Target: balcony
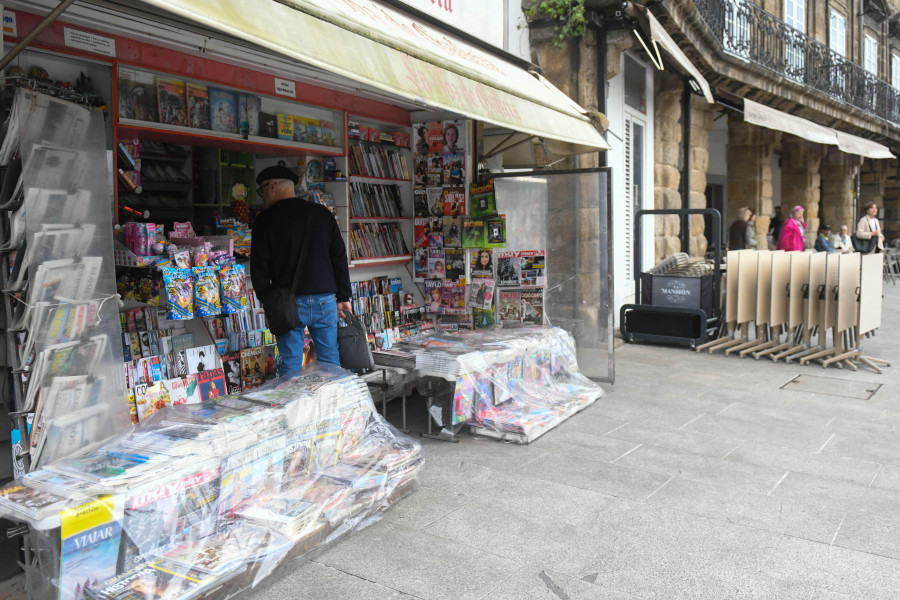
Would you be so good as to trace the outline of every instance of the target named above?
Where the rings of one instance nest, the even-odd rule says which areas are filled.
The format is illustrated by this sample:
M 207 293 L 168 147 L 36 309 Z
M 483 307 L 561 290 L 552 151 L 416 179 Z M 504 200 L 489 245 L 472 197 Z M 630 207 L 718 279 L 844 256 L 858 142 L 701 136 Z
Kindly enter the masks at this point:
M 900 92 L 886 82 L 867 72 L 860 66 L 835 53 L 826 46 L 795 29 L 752 3 L 736 0 L 694 0 L 698 11 L 725 53 L 748 61 L 866 112 L 896 124 L 900 124 Z

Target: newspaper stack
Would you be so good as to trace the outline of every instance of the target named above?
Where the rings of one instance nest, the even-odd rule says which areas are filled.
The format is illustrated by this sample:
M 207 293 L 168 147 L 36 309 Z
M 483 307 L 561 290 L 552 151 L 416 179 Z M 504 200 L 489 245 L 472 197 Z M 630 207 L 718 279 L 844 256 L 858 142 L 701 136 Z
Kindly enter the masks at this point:
M 416 368 L 417 357 L 415 352 L 407 347 L 396 347 L 388 350 L 379 350 L 373 351 L 373 357 L 376 365 L 390 367 L 412 370 Z
M 38 547 L 48 549 L 39 567 L 29 572 L 34 587 L 63 589 L 93 600 L 164 598 L 178 600 L 229 596 L 253 586 L 286 561 L 341 538 L 413 490 L 423 460 L 420 443 L 400 435 L 378 415 L 364 382 L 358 377 L 331 365 L 318 365 L 298 376 L 274 381 L 241 397 L 224 397 L 219 402 L 167 407 L 153 414 L 129 431 L 73 458 L 57 461 L 0 490 L 0 515 L 30 523 Z

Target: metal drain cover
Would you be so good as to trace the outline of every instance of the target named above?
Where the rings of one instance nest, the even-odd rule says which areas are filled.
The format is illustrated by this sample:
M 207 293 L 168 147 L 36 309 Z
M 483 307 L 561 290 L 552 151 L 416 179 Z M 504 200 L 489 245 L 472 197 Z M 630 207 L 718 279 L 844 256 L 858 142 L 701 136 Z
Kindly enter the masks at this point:
M 780 389 L 803 391 L 819 394 L 846 397 L 863 400 L 868 400 L 881 388 L 883 384 L 855 381 L 811 375 L 798 375 L 783 385 Z

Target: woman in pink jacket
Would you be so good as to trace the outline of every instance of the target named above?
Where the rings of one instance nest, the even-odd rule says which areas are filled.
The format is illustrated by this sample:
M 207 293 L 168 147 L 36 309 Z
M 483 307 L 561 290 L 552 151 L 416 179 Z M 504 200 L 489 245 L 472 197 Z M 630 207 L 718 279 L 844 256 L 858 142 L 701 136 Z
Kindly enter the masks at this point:
M 777 250 L 794 251 L 802 251 L 804 248 L 805 232 L 805 223 L 803 222 L 804 212 L 804 208 L 799 205 L 793 208 L 789 219 L 783 224 L 777 245 Z

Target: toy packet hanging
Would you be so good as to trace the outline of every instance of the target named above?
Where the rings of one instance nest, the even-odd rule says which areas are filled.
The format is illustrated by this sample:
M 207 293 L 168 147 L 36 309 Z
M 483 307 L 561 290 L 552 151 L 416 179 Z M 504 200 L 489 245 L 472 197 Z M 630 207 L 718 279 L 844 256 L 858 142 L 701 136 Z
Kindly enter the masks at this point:
M 219 269 L 221 287 L 222 311 L 225 314 L 232 314 L 245 310 L 248 306 L 248 299 L 245 280 L 245 269 L 244 265 L 226 265 Z
M 219 281 L 215 267 L 209 266 L 200 266 L 192 268 L 195 281 L 195 298 L 197 314 L 204 317 L 217 316 L 222 312 L 219 285 Z
M 165 267 L 163 271 L 163 278 L 165 286 L 168 308 L 168 320 L 191 320 L 194 316 L 194 281 L 190 270 L 170 267 Z

